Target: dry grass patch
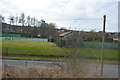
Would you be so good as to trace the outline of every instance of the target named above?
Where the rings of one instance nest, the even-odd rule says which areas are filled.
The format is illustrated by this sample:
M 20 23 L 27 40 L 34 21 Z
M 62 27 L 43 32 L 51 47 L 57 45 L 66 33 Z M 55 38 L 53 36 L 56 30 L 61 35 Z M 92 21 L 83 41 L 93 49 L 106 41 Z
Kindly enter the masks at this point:
M 81 67 L 81 70 L 79 66 L 79 69 L 76 65 L 76 67 L 74 66 L 70 66 L 70 65 L 66 68 L 60 67 L 56 67 L 40 66 L 20 66 L 16 67 L 10 66 L 6 64 L 3 64 L 3 70 L 2 74 L 3 76 L 1 77 L 6 78 L 103 78 L 99 75 L 93 74 L 87 74 L 87 69 L 86 71 L 83 69 Z

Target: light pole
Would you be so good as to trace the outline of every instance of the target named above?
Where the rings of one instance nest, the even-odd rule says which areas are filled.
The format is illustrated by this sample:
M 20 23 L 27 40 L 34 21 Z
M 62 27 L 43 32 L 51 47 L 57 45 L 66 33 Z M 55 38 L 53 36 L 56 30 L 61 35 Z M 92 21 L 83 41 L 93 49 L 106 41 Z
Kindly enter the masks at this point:
M 102 48 L 101 61 L 101 76 L 103 76 L 103 65 L 104 59 L 103 61 L 104 55 L 104 47 L 105 35 L 105 30 L 106 18 L 106 14 L 105 16 L 104 14 L 103 19 L 104 17 L 103 26 L 102 39 Z

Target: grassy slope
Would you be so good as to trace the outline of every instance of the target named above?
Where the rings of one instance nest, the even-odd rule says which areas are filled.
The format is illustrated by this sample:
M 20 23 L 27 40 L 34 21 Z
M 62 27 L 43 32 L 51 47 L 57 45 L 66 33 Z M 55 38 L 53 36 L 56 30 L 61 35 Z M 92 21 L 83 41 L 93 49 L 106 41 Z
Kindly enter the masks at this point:
M 53 43 L 47 42 L 30 41 L 18 41 L 12 40 L 14 41 L 10 40 L 3 40 L 2 43 L 2 49 L 3 53 L 2 51 L 3 55 L 4 53 L 8 53 L 11 54 L 9 53 L 16 54 L 26 54 L 30 55 L 30 54 L 34 55 L 32 54 L 37 55 L 56 55 L 63 56 L 67 53 L 65 52 L 69 53 L 66 55 L 69 55 L 73 50 L 72 48 L 68 49 L 66 48 L 62 48 L 56 47 L 58 46 Z M 91 57 L 100 58 L 101 54 L 101 49 L 93 48 L 81 48 L 74 50 L 77 51 L 77 55 L 83 57 Z M 113 58 L 117 59 L 118 55 L 118 50 L 110 49 L 105 49 L 104 59 L 105 58 Z M 8 47 L 8 52 L 7 50 Z M 74 52 L 73 53 L 74 55 Z

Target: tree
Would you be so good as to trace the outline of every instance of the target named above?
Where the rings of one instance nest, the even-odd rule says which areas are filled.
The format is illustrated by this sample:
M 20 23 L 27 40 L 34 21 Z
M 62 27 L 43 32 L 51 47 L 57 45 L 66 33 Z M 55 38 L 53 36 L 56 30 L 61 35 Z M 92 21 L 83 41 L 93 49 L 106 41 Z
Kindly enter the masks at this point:
M 36 20 L 34 16 L 33 21 L 33 26 L 35 27 Z
M 16 20 L 16 25 L 17 27 L 18 19 L 18 15 L 16 13 L 15 22 Z
M 47 32 L 46 30 L 49 40 L 50 38 L 50 41 L 55 41 L 53 42 L 57 41 L 58 37 L 58 33 L 57 33 L 55 24 L 53 23 L 49 23 L 47 28 Z
M 31 17 L 30 22 L 32 27 L 33 25 L 34 27 L 34 18 Z
M 55 34 L 55 27 L 56 27 L 54 23 L 50 23 L 49 25 L 48 23 L 47 31 L 47 35 L 52 36 L 56 35 Z
M 0 14 L 0 23 L 2 23 L 2 16 Z
M 35 19 L 35 26 L 38 27 L 38 19 Z
M 19 23 L 22 23 L 22 20 L 20 16 L 19 17 Z
M 30 26 L 32 25 L 30 25 L 31 21 L 30 23 L 31 19 L 30 16 L 27 16 L 27 25 Z
M 46 33 L 47 29 L 47 25 L 48 25 L 42 18 L 40 27 L 41 31 L 41 36 L 43 37 L 47 37 Z
M 66 31 L 68 30 L 64 27 L 62 27 L 59 29 Z
M 24 26 L 25 20 L 25 16 L 23 12 L 21 15 L 21 18 L 22 26 Z
M 0 21 L 3 23 L 5 23 L 5 19 L 1 14 L 0 16 Z
M 10 14 L 9 21 L 10 19 L 10 24 L 12 25 L 13 24 L 14 25 L 15 20 L 14 16 Z
M 56 39 L 58 35 L 56 29 L 55 30 L 56 27 L 54 23 L 48 23 L 50 24 L 46 23 L 42 18 L 40 28 L 40 33 L 41 37 L 49 38 L 53 40 L 54 39 L 55 40 Z
M 38 21 L 38 27 L 40 27 L 41 23 L 42 22 Z
M 42 18 L 41 23 L 41 27 L 44 27 L 45 23 L 45 22 Z

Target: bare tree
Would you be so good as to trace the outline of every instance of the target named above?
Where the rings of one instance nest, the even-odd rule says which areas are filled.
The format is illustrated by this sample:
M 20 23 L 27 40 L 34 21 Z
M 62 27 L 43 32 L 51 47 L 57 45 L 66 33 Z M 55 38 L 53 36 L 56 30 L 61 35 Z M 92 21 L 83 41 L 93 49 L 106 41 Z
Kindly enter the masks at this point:
M 46 32 L 47 28 L 46 30 L 48 24 L 47 24 L 42 18 L 40 27 L 41 31 L 41 35 L 42 37 L 46 37 Z
M 30 16 L 27 16 L 27 25 L 30 26 L 32 25 L 30 25 L 31 21 L 30 23 L 31 19 Z
M 16 25 L 17 27 L 18 19 L 18 15 L 16 13 L 15 22 L 16 20 Z
M 5 23 L 5 18 L 1 15 L 0 14 L 1 22 L 4 23 Z
M 41 23 L 42 22 L 38 21 L 38 27 L 40 27 Z
M 34 16 L 33 21 L 33 25 L 35 28 L 35 24 L 36 20 Z
M 41 23 L 41 27 L 44 27 L 42 26 L 46 23 L 45 22 L 42 18 Z
M 34 18 L 31 17 L 30 20 L 31 26 L 35 25 L 34 24 Z
M 20 15 L 18 21 L 19 19 L 19 23 L 22 23 L 22 20 Z
M 24 26 L 25 20 L 25 14 L 23 12 L 21 15 L 22 26 Z
M 38 27 L 38 19 L 35 19 L 35 26 Z
M 13 24 L 14 25 L 15 20 L 14 16 L 10 14 L 10 17 L 7 19 L 11 20 L 9 21 L 11 25 Z

